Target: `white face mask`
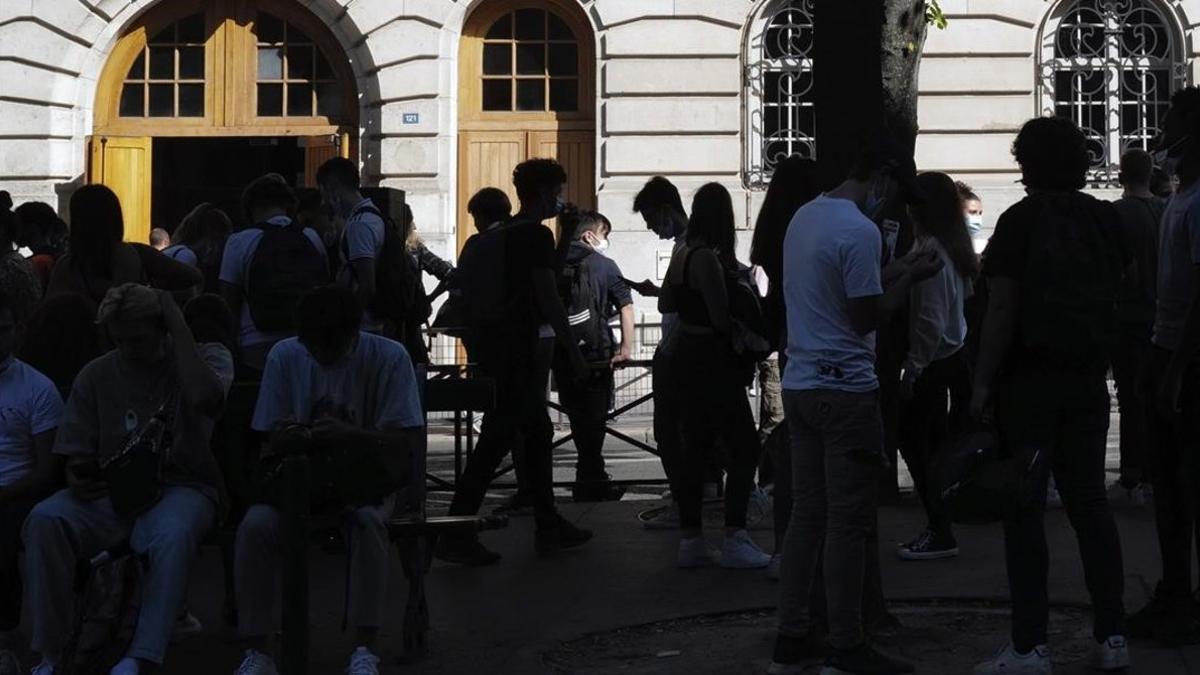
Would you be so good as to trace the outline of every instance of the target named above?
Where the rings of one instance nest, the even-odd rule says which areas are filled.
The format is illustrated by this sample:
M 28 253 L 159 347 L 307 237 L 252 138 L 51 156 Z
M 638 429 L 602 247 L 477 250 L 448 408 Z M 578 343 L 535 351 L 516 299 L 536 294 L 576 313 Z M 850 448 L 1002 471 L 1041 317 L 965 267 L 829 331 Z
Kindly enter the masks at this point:
M 871 220 L 875 220 L 882 215 L 881 211 L 887 196 L 888 182 L 885 178 L 883 181 L 882 189 L 876 192 L 876 185 L 873 184 L 866 197 L 863 207 L 864 215 Z
M 594 250 L 599 253 L 605 253 L 609 248 L 610 243 L 608 239 L 596 239 L 594 234 L 591 245 Z
M 974 214 L 966 216 L 966 225 L 969 233 L 972 238 L 975 238 L 982 234 L 984 225 L 983 222 L 983 216 L 980 214 Z

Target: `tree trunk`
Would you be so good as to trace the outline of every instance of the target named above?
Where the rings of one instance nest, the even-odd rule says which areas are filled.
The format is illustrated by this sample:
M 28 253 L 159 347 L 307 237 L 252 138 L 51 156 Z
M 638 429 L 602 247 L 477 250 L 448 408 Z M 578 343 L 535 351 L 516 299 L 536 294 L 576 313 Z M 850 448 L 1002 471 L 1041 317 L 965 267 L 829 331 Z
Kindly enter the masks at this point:
M 884 126 L 908 147 L 914 150 L 917 132 L 919 127 L 917 118 L 919 67 L 928 28 L 925 11 L 927 0 L 885 0 L 883 10 L 883 24 L 881 33 L 881 69 L 883 96 L 883 112 Z

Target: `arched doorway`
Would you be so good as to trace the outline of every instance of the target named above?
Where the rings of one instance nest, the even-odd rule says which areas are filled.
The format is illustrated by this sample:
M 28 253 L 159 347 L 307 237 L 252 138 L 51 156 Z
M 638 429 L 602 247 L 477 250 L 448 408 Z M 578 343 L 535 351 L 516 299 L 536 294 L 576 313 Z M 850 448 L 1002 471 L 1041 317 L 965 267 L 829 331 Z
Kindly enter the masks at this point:
M 258 174 L 275 171 L 298 187 L 310 185 L 317 165 L 335 155 L 351 156 L 358 122 L 358 100 L 353 75 L 343 50 L 321 21 L 293 0 L 171 0 L 146 13 L 125 32 L 111 53 L 97 85 L 93 138 L 89 141 L 88 180 L 109 185 L 121 199 L 125 214 L 127 240 L 146 241 L 151 227 L 173 228 L 197 202 L 218 202 L 237 222 L 241 215 L 237 205 L 241 188 Z
M 573 0 L 498 0 L 484 4 L 466 20 L 460 50 L 460 121 L 458 163 L 458 246 L 474 232 L 465 204 L 478 189 L 491 186 L 505 190 L 517 205 L 511 182 L 512 169 L 523 160 L 538 157 L 555 158 L 565 166 L 569 177 L 566 198 L 582 207 L 595 208 L 595 64 L 593 31 L 586 16 Z

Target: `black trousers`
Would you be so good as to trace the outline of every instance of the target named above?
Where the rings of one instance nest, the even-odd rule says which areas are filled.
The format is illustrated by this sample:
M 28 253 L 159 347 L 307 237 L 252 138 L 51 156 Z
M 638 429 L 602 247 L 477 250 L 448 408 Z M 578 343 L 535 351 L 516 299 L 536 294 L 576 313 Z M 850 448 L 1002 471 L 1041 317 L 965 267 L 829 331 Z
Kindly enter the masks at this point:
M 29 500 L 23 500 L 17 502 L 0 504 L 0 631 L 11 631 L 16 629 L 20 622 L 22 594 L 22 585 L 19 573 L 18 558 L 23 523 L 36 502 Z
M 718 441 L 725 452 L 728 478 L 725 488 L 725 521 L 727 527 L 745 528 L 747 507 L 761 448 L 746 389 L 747 382 L 742 381 L 732 350 L 723 337 L 680 334 L 670 374 L 678 381 L 683 431 L 683 453 L 672 476 L 672 489 L 678 501 L 682 528 L 688 529 L 701 527 L 703 487 L 708 460 L 715 455 Z
M 1010 448 L 1040 451 L 1030 482 L 1031 498 L 1028 504 L 1004 523 L 1007 568 L 1012 600 L 1012 640 L 1018 651 L 1025 652 L 1047 641 L 1048 605 L 1047 577 L 1049 557 L 1043 522 L 1048 481 L 1052 472 L 1076 537 L 1094 613 L 1093 635 L 1098 641 L 1124 633 L 1123 566 L 1120 540 L 1106 496 L 1105 463 L 1110 404 L 1104 373 L 1082 375 L 1057 371 L 1045 365 L 1009 375 L 1000 383 L 997 392 L 997 418 L 1003 441 Z
M 951 413 L 960 414 L 961 408 L 956 410 L 950 405 L 952 392 L 956 393 L 970 389 L 970 373 L 962 350 L 952 356 L 932 363 L 923 371 L 914 388 L 914 398 L 906 402 L 903 409 L 901 453 L 912 475 L 914 486 L 924 505 L 930 528 L 941 535 L 948 536 L 952 534 L 951 522 L 942 505 L 933 471 L 939 458 L 953 436 L 963 431 L 963 419 L 952 419 Z
M 552 523 L 557 515 L 554 503 L 552 456 L 553 430 L 547 407 L 547 387 L 553 352 L 553 338 L 545 338 L 521 342 L 510 340 L 486 342 L 472 346 L 482 374 L 496 379 L 497 407 L 484 417 L 480 438 L 459 480 L 449 511 L 449 515 L 475 515 L 481 507 L 488 488 L 505 456 L 519 443 L 523 451 L 521 470 L 524 475 L 521 482 L 527 486 L 534 501 L 535 515 L 539 526 Z
M 564 358 L 560 353 L 555 360 L 556 381 L 562 406 L 566 409 L 570 423 L 573 439 L 577 450 L 576 481 L 596 481 L 608 478 L 602 453 L 606 434 L 606 419 L 613 400 L 614 372 L 612 368 L 591 370 L 587 379 L 577 383 L 570 375 Z
M 1146 382 L 1152 350 L 1150 329 L 1123 328 L 1112 362 L 1112 371 L 1116 386 L 1120 417 L 1120 481 L 1126 487 L 1131 487 L 1146 479 L 1145 459 L 1149 442 L 1148 431 L 1150 409 L 1145 393 Z
M 1180 401 L 1181 413 L 1171 417 L 1164 417 L 1156 411 L 1152 411 L 1151 436 L 1152 460 L 1149 464 L 1154 490 L 1155 513 L 1162 565 L 1162 592 L 1184 609 L 1189 601 L 1192 587 L 1191 556 L 1195 528 L 1200 512 L 1200 365 L 1193 364 L 1185 374 Z M 1158 391 L 1172 354 L 1168 351 L 1154 347 L 1150 365 L 1149 391 Z

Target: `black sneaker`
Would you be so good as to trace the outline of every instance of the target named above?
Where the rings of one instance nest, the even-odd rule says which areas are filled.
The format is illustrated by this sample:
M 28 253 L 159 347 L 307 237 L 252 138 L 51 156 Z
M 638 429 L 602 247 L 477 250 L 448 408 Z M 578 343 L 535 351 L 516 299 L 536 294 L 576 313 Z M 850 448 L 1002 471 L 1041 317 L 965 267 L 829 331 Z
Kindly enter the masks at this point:
M 789 636 L 782 634 L 777 635 L 772 662 L 768 670 L 769 675 L 797 675 L 804 672 L 813 662 L 828 656 L 829 648 L 825 634 L 811 629 L 804 637 Z
M 864 643 L 857 647 L 847 650 L 834 650 L 826 660 L 820 675 L 906 675 L 915 672 L 912 665 L 880 653 L 868 644 Z
M 501 559 L 501 555 L 486 548 L 474 537 L 466 538 L 448 537 L 440 540 L 435 551 L 435 557 L 445 562 L 475 567 L 489 566 L 498 563 Z
M 579 528 L 559 515 L 553 524 L 543 527 L 538 527 L 535 537 L 536 545 L 536 550 L 539 555 L 545 555 L 582 546 L 592 539 L 593 535 L 591 531 Z
M 594 480 L 581 480 L 577 478 L 576 483 L 572 490 L 573 500 L 578 503 L 587 502 L 620 501 L 626 492 L 626 487 L 612 484 L 611 477 L 607 476 Z
M 493 509 L 492 514 L 497 516 L 501 515 L 512 517 L 528 516 L 533 515 L 534 511 L 533 498 L 530 494 L 519 491 L 510 497 L 504 502 Z
M 1152 639 L 1158 631 L 1160 626 L 1172 613 L 1171 602 L 1163 591 L 1162 583 L 1159 582 L 1151 599 L 1143 608 L 1128 616 L 1126 622 L 1126 633 L 1128 637 L 1140 639 Z
M 932 528 L 928 528 L 909 543 L 900 545 L 897 550 L 897 555 L 904 560 L 929 560 L 955 557 L 960 553 L 955 540 L 952 536 L 937 533 Z

